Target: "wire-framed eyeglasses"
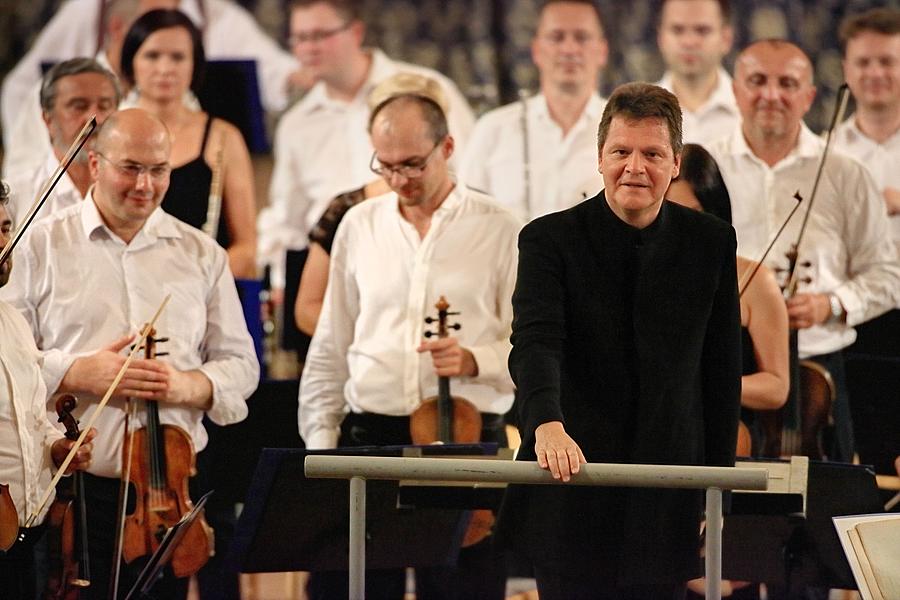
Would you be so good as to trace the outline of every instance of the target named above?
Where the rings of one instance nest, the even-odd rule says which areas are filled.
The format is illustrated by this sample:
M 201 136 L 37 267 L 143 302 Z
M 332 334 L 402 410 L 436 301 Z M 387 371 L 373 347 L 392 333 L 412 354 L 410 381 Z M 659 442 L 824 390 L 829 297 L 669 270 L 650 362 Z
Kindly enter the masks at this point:
M 437 142 L 426 156 L 411 158 L 397 165 L 393 165 L 382 163 L 377 157 L 374 151 L 372 155 L 369 167 L 372 172 L 385 178 L 389 177 L 393 174 L 397 174 L 407 178 L 415 178 L 421 176 L 424 172 L 428 163 L 436 151 L 443 141 L 443 139 Z

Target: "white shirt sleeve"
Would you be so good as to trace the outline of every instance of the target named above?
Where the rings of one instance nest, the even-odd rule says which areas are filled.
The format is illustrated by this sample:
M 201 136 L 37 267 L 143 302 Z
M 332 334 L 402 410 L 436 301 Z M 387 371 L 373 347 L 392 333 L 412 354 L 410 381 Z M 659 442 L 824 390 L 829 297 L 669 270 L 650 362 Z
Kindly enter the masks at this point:
M 247 329 L 234 281 L 229 269 L 224 252 L 219 252 L 220 263 L 217 267 L 218 276 L 212 286 L 207 303 L 207 325 L 201 348 L 203 363 L 199 370 L 211 381 L 213 388 L 213 403 L 207 413 L 211 420 L 221 426 L 241 421 L 249 414 L 245 400 L 256 389 L 259 379 L 259 367 L 251 337 Z
M 272 287 L 281 289 L 285 284 L 284 265 L 285 251 L 290 248 L 305 248 L 308 244 L 308 231 L 306 223 L 306 215 L 313 203 L 304 190 L 298 170 L 303 165 L 298 165 L 293 156 L 293 149 L 297 143 L 297 136 L 303 135 L 292 126 L 291 113 L 287 113 L 276 129 L 274 152 L 274 164 L 270 185 L 270 204 L 259 212 L 257 223 L 258 240 L 257 253 L 260 268 L 270 264 Z
M 340 425 L 348 409 L 344 397 L 344 387 L 349 377 L 347 354 L 353 340 L 355 323 L 359 312 L 359 294 L 351 268 L 352 260 L 348 255 L 348 228 L 345 221 L 338 229 L 332 249 L 329 272 L 329 280 L 320 317 L 309 350 L 302 375 L 299 396 L 298 421 L 300 434 L 309 449 L 328 449 L 337 447 L 340 431 Z
M 885 205 L 870 175 L 854 161 L 856 177 L 845 177 L 841 183 L 844 193 L 849 193 L 854 198 L 845 204 L 850 211 L 845 222 L 847 229 L 844 236 L 849 262 L 847 266 L 848 279 L 834 291 L 847 311 L 847 325 L 852 326 L 862 323 L 900 305 L 900 262 L 893 242 Z
M 497 286 L 496 309 L 498 317 L 504 328 L 501 337 L 492 343 L 468 348 L 473 355 L 478 366 L 478 374 L 475 381 L 490 385 L 500 393 L 512 393 L 515 388 L 508 367 L 508 361 L 512 346 L 510 340 L 512 320 L 513 316 L 511 300 L 516 282 L 518 259 L 517 235 L 509 235 L 510 243 L 502 264 L 495 271 L 500 279 Z

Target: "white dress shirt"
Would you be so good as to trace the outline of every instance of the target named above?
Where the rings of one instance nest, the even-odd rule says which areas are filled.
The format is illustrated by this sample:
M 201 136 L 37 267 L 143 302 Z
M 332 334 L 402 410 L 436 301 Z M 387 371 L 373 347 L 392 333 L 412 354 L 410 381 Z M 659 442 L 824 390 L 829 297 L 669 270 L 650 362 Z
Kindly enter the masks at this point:
M 235 2 L 228 0 L 203 0 L 205 10 L 201 13 L 196 0 L 180 2 L 178 8 L 187 14 L 203 32 L 205 53 L 208 59 L 256 59 L 263 104 L 267 110 L 278 111 L 286 107 L 288 76 L 299 67 L 292 54 L 284 50 L 261 29 L 252 15 Z M 9 148 L 17 141 L 9 136 L 21 107 L 37 99 L 29 93 L 42 76 L 41 62 L 53 63 L 72 58 L 94 56 L 97 52 L 99 9 L 100 3 L 96 0 L 69 0 L 63 3 L 35 40 L 28 52 L 5 78 L 2 89 L 2 123 L 4 135 L 4 147 Z
M 858 127 L 855 118 L 851 116 L 835 130 L 833 142 L 835 149 L 854 158 L 863 164 L 872 176 L 879 191 L 883 192 L 888 187 L 900 191 L 900 129 L 883 143 L 879 143 L 865 135 Z M 900 215 L 889 216 L 894 241 L 900 248 Z
M 893 307 L 900 292 L 900 264 L 891 238 L 884 204 L 871 178 L 862 165 L 838 152 L 829 155 L 800 249 L 798 264 L 809 260 L 811 267 L 798 266 L 797 276 L 811 278 L 810 283 L 801 283 L 798 292 L 835 293 L 847 311 L 847 324 L 827 323 L 799 331 L 800 357 L 834 352 L 851 344 L 856 336 L 852 326 L 873 318 Z M 754 259 L 760 258 L 765 248 L 796 203 L 792 196 L 798 191 L 805 200 L 779 238 L 766 261 L 767 266 L 778 269 L 787 267 L 786 252 L 796 240 L 806 211 L 824 143 L 804 125 L 794 150 L 774 167 L 770 167 L 752 153 L 739 127 L 731 135 L 712 144 L 709 149 L 718 163 L 731 196 L 733 224 L 737 234 L 738 254 Z
M 271 264 L 273 287 L 284 287 L 283 263 L 285 250 L 307 248 L 309 232 L 321 216 L 331 199 L 341 193 L 361 187 L 376 177 L 369 168 L 373 150 L 367 130 L 369 111 L 366 97 L 378 83 L 399 72 L 409 72 L 429 77 L 441 83 L 449 104 L 447 118 L 450 132 L 456 141 L 456 149 L 450 165 L 462 151 L 474 123 L 473 114 L 465 99 L 451 80 L 431 69 L 392 60 L 378 49 L 371 49 L 372 62 L 367 80 L 352 101 L 346 102 L 330 98 L 323 82 L 316 84 L 302 100 L 283 115 L 276 129 L 274 148 L 275 163 L 270 186 L 270 204 L 260 212 L 258 220 L 258 259 L 261 265 Z
M 0 482 L 9 485 L 9 491 L 17 511 L 20 526 L 24 525 L 27 518 L 37 510 L 41 496 L 51 481 L 54 469 L 50 454 L 50 446 L 64 435 L 49 422 L 45 407 L 46 391 L 40 372 L 41 354 L 37 349 L 26 322 L 14 308 L 4 302 L 0 302 L 0 419 Z M 37 522 L 42 522 L 50 506 L 48 501 Z
M 460 181 L 493 197 L 509 208 L 525 222 L 542 215 L 568 208 L 596 194 L 604 185 L 598 170 L 597 130 L 606 101 L 593 93 L 578 121 L 566 135 L 551 117 L 545 96 L 540 93 L 523 101 L 526 117 L 523 125 L 523 102 L 515 102 L 486 113 L 478 120 L 465 153 L 460 173 Z M 527 130 L 528 166 L 526 170 L 523 128 Z
M 44 162 L 30 169 L 14 172 L 6 179 L 10 187 L 10 200 L 6 207 L 9 215 L 12 219 L 15 227 L 19 227 L 23 219 L 31 208 L 37 195 L 41 190 L 48 179 L 54 172 L 60 162 L 50 150 Z M 63 174 L 47 200 L 35 217 L 35 222 L 60 210 L 79 203 L 83 201 L 83 197 L 72 181 L 68 174 Z
M 479 368 L 477 377 L 453 378 L 452 393 L 470 400 L 481 412 L 504 413 L 513 405 L 513 384 L 507 368 L 512 314 L 511 297 L 515 283 L 517 260 L 517 235 L 521 224 L 513 215 L 482 194 L 457 186 L 433 215 L 427 235 L 421 240 L 414 226 L 401 216 L 394 192 L 356 205 L 346 215 L 338 229 L 331 254 L 329 281 L 321 314 L 302 374 L 299 401 L 299 430 L 308 448 L 335 448 L 341 423 L 347 410 L 388 415 L 410 415 L 426 397 L 436 395 L 438 383 L 429 353 L 415 352 L 426 329 L 424 318 L 435 313 L 434 305 L 442 294 L 459 315 L 451 318 L 463 327 L 453 334 L 473 355 Z
M 695 111 L 687 111 L 682 106 L 683 128 L 683 143 L 695 143 L 705 146 L 719 138 L 726 136 L 741 123 L 741 118 L 734 95 L 732 85 L 732 79 L 725 69 L 720 67 L 717 74 L 717 85 L 707 102 Z M 672 84 L 672 76 L 671 72 L 666 72 L 657 84 L 673 93 Z
M 23 313 L 38 345 L 44 352 L 43 378 L 48 390 L 55 391 L 74 360 L 105 347 L 126 334 L 137 332 L 153 315 L 167 294 L 173 296 L 156 324 L 157 336 L 171 338 L 158 350 L 170 353 L 163 359 L 182 371 L 198 369 L 213 383 L 213 401 L 207 415 L 220 426 L 243 420 L 247 415 L 246 400 L 258 383 L 259 368 L 224 251 L 209 237 L 157 208 L 131 242 L 127 245 L 105 226 L 89 191 L 85 201 L 41 220 L 17 248 L 11 280 L 0 294 Z M 125 401 L 113 398 L 95 422 L 99 434 L 95 442 L 90 473 L 112 478 L 120 474 Z M 203 411 L 194 408 L 160 404 L 161 423 L 179 425 L 192 437 L 196 452 L 204 448 L 208 438 L 201 422 Z M 81 393 L 76 416 L 85 423 L 100 398 Z M 138 416 L 144 422 L 144 410 Z

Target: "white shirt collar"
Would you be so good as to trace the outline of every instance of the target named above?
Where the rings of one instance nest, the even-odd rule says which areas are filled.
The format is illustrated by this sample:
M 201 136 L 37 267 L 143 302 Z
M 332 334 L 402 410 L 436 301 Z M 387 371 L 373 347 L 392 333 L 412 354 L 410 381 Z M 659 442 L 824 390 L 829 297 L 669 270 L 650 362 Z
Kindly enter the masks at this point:
M 717 84 L 715 88 L 707 101 L 696 111 L 697 113 L 720 108 L 736 114 L 737 110 L 732 85 L 732 78 L 724 68 L 720 66 L 717 71 Z M 673 76 L 670 71 L 666 71 L 661 79 L 658 83 L 659 86 L 669 91 L 674 93 L 673 86 Z
M 368 48 L 364 50 L 372 59 L 366 80 L 354 98 L 349 102 L 333 99 L 328 95 L 325 83 L 321 81 L 315 84 L 302 101 L 303 110 L 308 114 L 320 109 L 328 107 L 343 107 L 360 103 L 365 104 L 368 95 L 377 83 L 394 74 L 397 70 L 395 64 L 384 52 L 377 48 Z
M 180 238 L 181 234 L 175 224 L 174 217 L 168 217 L 161 208 L 157 207 L 151 214 L 138 233 L 128 245 L 136 248 L 152 242 L 159 238 Z M 85 236 L 89 239 L 96 239 L 95 232 L 101 231 L 113 239 L 120 239 L 105 223 L 93 199 L 93 185 L 88 191 L 83 202 L 79 205 L 82 228 Z
M 802 121 L 797 142 L 788 155 L 774 166 L 800 158 L 808 158 L 821 156 L 823 141 L 811 131 Z M 747 156 L 757 161 L 762 161 L 755 154 L 749 146 L 744 135 L 740 123 L 728 140 L 728 152 L 733 155 L 740 156 Z
M 848 143 L 866 142 L 876 146 L 890 146 L 896 144 L 900 144 L 900 128 L 896 131 L 883 143 L 878 143 L 863 132 L 859 127 L 857 123 L 856 114 L 854 113 L 842 123 L 839 125 L 838 130 L 846 136 Z

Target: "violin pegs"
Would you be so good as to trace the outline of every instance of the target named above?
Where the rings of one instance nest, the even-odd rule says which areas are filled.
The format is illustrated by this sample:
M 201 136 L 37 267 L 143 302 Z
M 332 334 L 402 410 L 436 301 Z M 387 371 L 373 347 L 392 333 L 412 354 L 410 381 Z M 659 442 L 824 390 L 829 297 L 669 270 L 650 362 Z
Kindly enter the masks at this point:
M 166 356 L 170 354 L 167 352 L 158 352 L 154 355 L 157 357 L 164 356 Z
M 168 342 L 170 338 L 166 337 L 162 337 L 164 338 L 156 338 L 156 343 L 163 343 Z
M 423 337 L 429 338 L 434 337 L 432 336 L 437 335 L 433 332 L 429 331 L 425 331 L 423 335 L 425 336 Z
M 461 324 L 457 323 L 447 326 L 451 329 L 456 330 L 460 330 L 461 328 Z
M 429 316 L 426 316 L 424 320 L 425 323 L 427 324 L 431 324 L 437 321 L 438 320 L 434 318 Z

